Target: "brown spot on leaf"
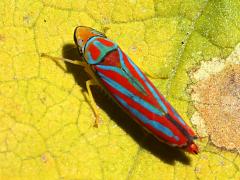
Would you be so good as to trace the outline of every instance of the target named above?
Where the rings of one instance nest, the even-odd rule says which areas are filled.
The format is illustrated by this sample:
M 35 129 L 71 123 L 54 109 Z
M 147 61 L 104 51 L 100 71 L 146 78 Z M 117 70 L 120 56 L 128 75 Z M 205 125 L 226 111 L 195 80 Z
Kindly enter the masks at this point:
M 210 136 L 211 141 L 218 147 L 223 147 L 229 150 L 236 150 L 240 153 L 240 88 L 240 65 L 238 64 L 224 66 L 226 67 L 221 71 L 211 75 L 210 76 L 199 81 L 193 86 L 192 90 L 192 97 L 194 101 L 194 105 L 196 109 L 204 121 L 206 128 L 207 132 Z
M 41 160 L 45 163 L 47 163 L 47 159 L 48 161 L 46 154 L 44 154 L 41 156 Z
M 4 41 L 5 40 L 5 36 L 0 34 L 0 41 Z

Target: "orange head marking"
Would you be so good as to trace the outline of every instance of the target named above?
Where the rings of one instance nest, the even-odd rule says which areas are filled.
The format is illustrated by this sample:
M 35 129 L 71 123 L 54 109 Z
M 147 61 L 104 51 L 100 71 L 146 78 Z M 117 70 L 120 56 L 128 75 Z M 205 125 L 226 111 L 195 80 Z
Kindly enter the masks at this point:
M 186 151 L 187 151 L 192 154 L 198 154 L 199 150 L 197 145 L 193 142 L 186 147 Z
M 86 43 L 91 37 L 98 36 L 106 37 L 103 33 L 96 31 L 96 30 L 89 27 L 81 26 L 79 26 L 75 28 L 74 35 L 74 39 L 75 43 L 78 47 L 81 53 L 82 51 L 83 53 L 83 49 Z

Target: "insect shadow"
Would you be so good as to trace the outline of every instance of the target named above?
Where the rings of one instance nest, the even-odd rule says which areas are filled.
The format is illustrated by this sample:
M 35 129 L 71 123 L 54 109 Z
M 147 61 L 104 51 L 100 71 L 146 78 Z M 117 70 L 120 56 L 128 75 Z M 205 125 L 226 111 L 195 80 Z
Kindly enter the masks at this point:
M 190 160 L 186 154 L 182 151 L 177 148 L 174 148 L 160 142 L 154 137 L 150 134 L 145 132 L 142 127 L 141 127 L 128 116 L 122 109 L 118 107 L 118 105 L 106 96 L 103 96 L 103 92 L 99 91 L 99 87 L 95 87 L 91 87 L 91 88 L 96 104 L 108 114 L 110 118 L 114 120 L 117 124 L 119 126 L 127 133 L 143 148 L 162 160 L 166 163 L 174 165 L 176 160 L 177 161 L 181 162 L 186 165 L 190 165 Z M 66 63 L 67 72 L 73 74 L 74 78 L 78 85 L 86 91 L 86 82 L 89 78 L 88 76 L 81 67 L 70 63 Z M 62 50 L 63 57 L 72 60 L 78 59 L 82 60 L 78 51 L 75 45 L 71 44 L 65 44 Z

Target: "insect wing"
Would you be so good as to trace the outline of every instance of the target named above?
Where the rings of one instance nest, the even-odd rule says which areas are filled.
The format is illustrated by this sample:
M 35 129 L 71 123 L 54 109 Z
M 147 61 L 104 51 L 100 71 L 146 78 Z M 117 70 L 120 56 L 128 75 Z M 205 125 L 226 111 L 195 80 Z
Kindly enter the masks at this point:
M 101 63 L 93 65 L 94 67 L 100 79 L 100 80 L 107 90 L 118 103 L 140 124 L 160 140 L 174 146 L 183 147 L 190 143 L 193 139 L 195 135 L 191 129 L 182 119 L 173 108 L 158 91 L 152 83 L 148 79 L 144 74 L 132 61 L 119 47 L 118 49 L 111 52 L 106 55 Z

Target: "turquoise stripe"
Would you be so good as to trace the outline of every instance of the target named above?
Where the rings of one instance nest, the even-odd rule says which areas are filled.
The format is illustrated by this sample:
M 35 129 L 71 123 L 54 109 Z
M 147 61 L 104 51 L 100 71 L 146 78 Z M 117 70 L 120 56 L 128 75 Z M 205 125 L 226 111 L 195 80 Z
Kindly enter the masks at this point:
M 101 69 L 104 70 L 108 70 L 116 72 L 122 76 L 126 77 L 127 78 L 126 74 L 119 68 L 114 66 L 99 65 L 96 65 L 96 67 Z
M 106 82 L 111 86 L 119 91 L 125 95 L 130 98 L 137 103 L 147 109 L 151 112 L 160 116 L 164 115 L 163 114 L 161 111 L 150 104 L 144 100 L 139 97 L 135 95 L 124 87 L 115 81 L 114 81 L 111 79 L 102 74 L 103 73 L 98 72 L 99 76 Z
M 96 39 L 97 38 L 99 38 L 99 36 L 95 36 L 91 38 L 86 42 L 85 46 L 83 46 L 82 51 L 85 55 L 85 50 L 86 48 L 89 44 L 90 43 Z
M 187 125 L 186 124 L 184 121 L 176 111 L 170 104 L 171 109 L 176 117 L 179 119 L 177 120 L 181 120 L 180 121 L 183 125 Z
M 162 109 L 163 109 L 164 113 L 168 113 L 168 111 L 166 107 L 155 90 L 153 88 L 147 81 L 140 70 L 139 69 L 132 61 L 128 56 L 128 59 L 130 63 L 134 68 L 142 79 L 143 79 L 147 86 L 150 90 L 153 95 L 157 100 Z
M 124 62 L 123 57 L 122 51 L 118 48 L 118 51 L 121 65 L 124 70 L 129 73 L 129 71 Z
M 145 115 L 140 113 L 139 111 L 132 107 L 127 104 L 124 100 L 117 96 L 115 96 L 122 105 L 126 108 L 140 120 L 145 124 L 150 124 L 150 126 L 151 126 L 155 129 L 156 129 L 164 134 L 169 137 L 174 137 L 178 142 L 179 138 L 176 136 L 175 136 L 173 132 L 168 128 L 159 123 L 159 122 L 148 119 Z
M 127 75 L 129 80 L 131 80 L 131 82 L 134 86 L 135 87 L 142 93 L 145 95 L 147 94 L 147 93 L 143 85 L 134 77 L 132 75 L 128 68 L 126 66 L 123 59 L 123 55 L 121 50 L 120 49 L 119 47 L 118 49 L 119 57 L 122 69 L 126 72 L 126 76 Z
M 89 65 L 90 64 L 97 64 L 101 62 L 107 53 L 111 52 L 112 51 L 118 47 L 116 43 L 114 43 L 111 41 L 105 38 L 98 36 L 94 37 L 93 37 L 87 41 L 86 45 L 84 47 L 84 52 L 86 48 L 92 43 L 99 49 L 100 53 L 99 57 L 98 57 L 95 61 L 92 57 L 91 53 L 89 52 L 90 51 L 86 52 L 86 57 L 85 57 Z M 113 46 L 109 47 L 110 46 L 106 46 L 97 40 L 96 38 L 101 38 L 113 43 Z M 84 53 L 85 55 L 85 52 Z
M 100 65 L 96 65 L 97 67 L 102 69 L 105 70 L 110 70 L 116 72 L 122 76 L 123 76 L 128 79 L 129 82 L 140 92 L 144 95 L 146 96 L 146 92 L 144 88 L 137 79 L 135 79 L 132 75 L 127 72 L 125 72 L 125 71 L 122 67 L 121 69 L 117 67 L 113 66 Z

